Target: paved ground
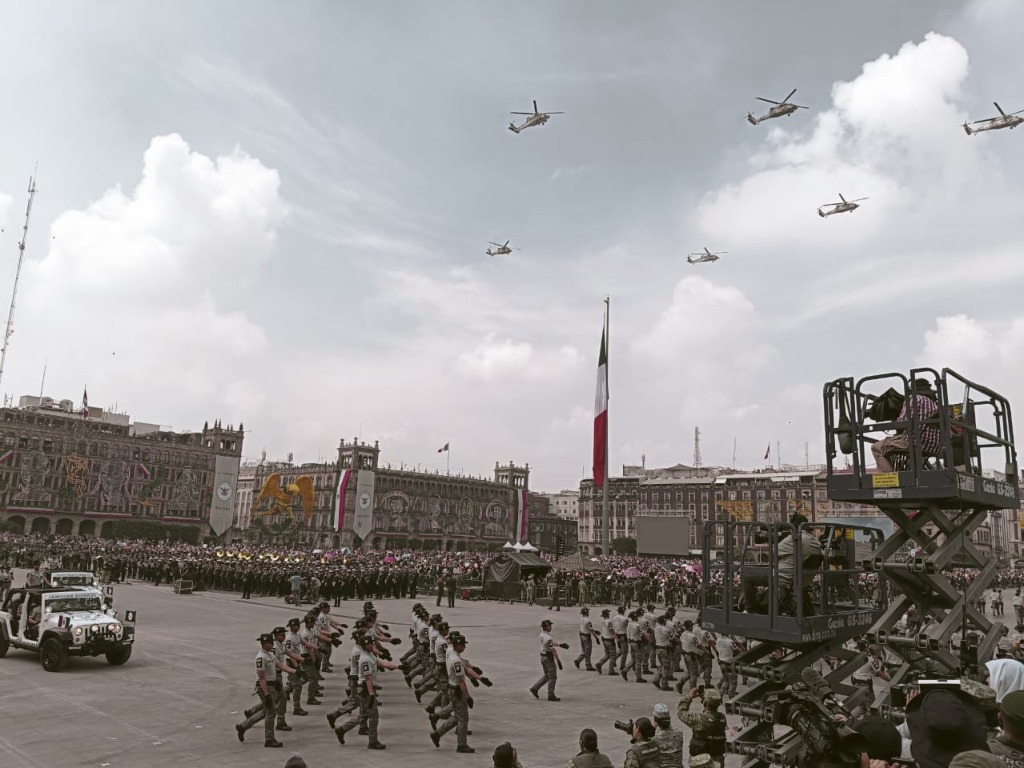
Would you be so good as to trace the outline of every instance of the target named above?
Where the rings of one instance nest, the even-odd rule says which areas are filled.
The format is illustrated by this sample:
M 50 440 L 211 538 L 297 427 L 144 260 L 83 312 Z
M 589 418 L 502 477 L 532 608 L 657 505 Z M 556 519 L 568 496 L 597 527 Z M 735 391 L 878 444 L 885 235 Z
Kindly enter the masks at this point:
M 562 768 L 577 749 L 578 732 L 586 726 L 597 730 L 601 749 L 620 765 L 629 739 L 611 726 L 614 720 L 650 715 L 655 703 L 668 703 L 674 713 L 679 696 L 644 685 L 575 670 L 570 661 L 578 652 L 576 609 L 553 612 L 543 608 L 481 602 L 462 603 L 442 613 L 470 639 L 466 655 L 495 681 L 495 687 L 474 689 L 470 744 L 478 749 L 476 755 L 457 755 L 454 731 L 445 736 L 439 751 L 430 743 L 427 718 L 397 672 L 383 675 L 380 738 L 387 746 L 386 753 L 366 750 L 366 738 L 349 734 L 347 746 L 339 746 L 322 715 L 341 701 L 345 678 L 342 674 L 329 675 L 324 707 L 310 707 L 310 717 L 288 717 L 294 731 L 278 735 L 285 749 L 264 749 L 261 724 L 249 731 L 246 743 L 238 743 L 233 726 L 252 702 L 253 667 L 258 635 L 296 615 L 295 609 L 270 599 L 242 600 L 235 594 L 212 592 L 177 597 L 165 586 L 134 584 L 115 586 L 115 607 L 138 610 L 137 639 L 132 659 L 123 667 L 111 667 L 102 659 L 73 659 L 64 673 L 43 672 L 35 655 L 13 649 L 0 663 L 0 765 L 47 768 L 75 766 L 160 768 L 164 766 L 282 766 L 291 754 L 301 754 L 311 768 L 326 766 L 393 766 L 414 761 L 421 767 L 490 766 L 493 747 L 509 739 L 516 746 L 525 768 Z M 566 667 L 557 687 L 561 703 L 534 700 L 527 690 L 540 676 L 538 649 L 539 621 L 551 617 L 555 622 L 554 636 L 572 646 L 562 654 Z M 404 640 L 397 655 L 405 652 L 411 600 L 376 601 L 382 619 Z M 361 611 L 361 602 L 350 602 L 333 611 L 349 624 Z M 17 572 L 15 584 L 23 583 L 23 572 Z

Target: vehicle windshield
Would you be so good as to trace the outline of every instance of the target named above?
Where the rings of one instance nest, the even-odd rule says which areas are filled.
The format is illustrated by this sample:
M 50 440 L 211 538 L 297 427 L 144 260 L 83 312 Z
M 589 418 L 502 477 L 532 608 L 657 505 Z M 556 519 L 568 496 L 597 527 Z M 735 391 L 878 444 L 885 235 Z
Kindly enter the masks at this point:
M 51 581 L 54 586 L 93 586 L 94 579 L 89 576 L 81 575 L 83 576 L 57 576 L 51 577 Z
M 93 596 L 82 596 L 71 598 L 61 598 L 53 600 L 47 602 L 46 607 L 47 612 L 101 611 L 101 602 L 99 597 Z

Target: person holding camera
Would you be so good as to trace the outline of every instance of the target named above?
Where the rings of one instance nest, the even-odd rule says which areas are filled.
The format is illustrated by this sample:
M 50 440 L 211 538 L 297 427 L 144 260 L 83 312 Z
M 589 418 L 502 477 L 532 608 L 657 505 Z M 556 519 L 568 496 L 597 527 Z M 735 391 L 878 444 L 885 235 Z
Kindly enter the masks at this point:
M 721 693 L 713 688 L 706 689 L 702 686 L 691 690 L 688 697 L 681 700 L 678 706 L 677 715 L 680 721 L 689 726 L 693 733 L 690 744 L 690 755 L 706 754 L 710 755 L 717 768 L 724 768 L 726 721 L 725 715 L 719 711 L 722 701 Z M 704 712 L 696 713 L 690 711 L 694 700 L 699 697 L 703 700 Z
M 579 743 L 580 752 L 574 757 L 568 761 L 566 768 L 612 768 L 612 762 L 608 757 L 598 751 L 598 739 L 596 733 L 593 729 L 587 728 L 580 732 Z
M 684 737 L 682 732 L 672 727 L 669 707 L 665 704 L 659 703 L 654 706 L 653 716 L 657 731 L 653 739 L 654 743 L 658 744 L 660 751 L 660 768 L 683 768 L 683 755 Z
M 657 732 L 650 719 L 643 717 L 635 721 L 633 727 L 633 743 L 626 753 L 624 764 L 624 768 L 660 768 L 660 747 L 652 740 Z

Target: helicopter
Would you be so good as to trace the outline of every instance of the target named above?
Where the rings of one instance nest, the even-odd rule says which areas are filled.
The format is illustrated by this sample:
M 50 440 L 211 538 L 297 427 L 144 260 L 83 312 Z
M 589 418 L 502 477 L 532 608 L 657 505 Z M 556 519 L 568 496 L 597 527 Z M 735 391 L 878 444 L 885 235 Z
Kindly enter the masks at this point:
M 756 118 L 749 112 L 746 119 L 754 126 L 765 120 L 785 116 L 789 116 L 800 108 L 807 109 L 808 107 L 791 103 L 789 103 L 789 99 L 794 95 L 797 89 L 794 88 L 788 96 L 780 102 L 778 102 L 761 97 L 755 97 L 759 100 L 776 105 L 771 107 L 766 115 Z
M 510 254 L 514 250 L 521 250 L 518 248 L 511 248 L 507 246 L 510 241 L 507 240 L 505 244 L 499 244 L 489 240 L 490 244 L 496 246 L 495 250 L 491 251 L 490 249 L 486 250 L 486 254 L 492 257 L 494 256 Z
M 819 216 L 824 217 L 830 216 L 834 214 L 853 211 L 860 207 L 857 203 L 870 198 L 861 198 L 854 200 L 848 201 L 840 194 L 839 196 L 842 202 L 827 204 L 818 208 L 818 212 Z M 832 210 L 826 212 L 822 208 L 832 208 Z
M 969 124 L 966 121 L 962 126 L 968 135 L 980 132 L 1000 129 L 1008 127 L 1012 129 L 1024 121 L 1024 117 L 1019 116 L 1024 110 L 1009 114 L 1006 114 L 996 102 L 993 102 L 1000 115 L 996 117 L 974 122 Z M 981 126 L 976 128 L 971 128 L 972 124 Z
M 691 253 L 687 258 L 687 262 L 691 264 L 703 263 L 704 262 L 714 262 L 719 260 L 720 256 L 729 252 L 723 252 L 711 253 L 705 245 L 703 253 Z
M 537 101 L 533 99 L 534 112 L 512 112 L 509 114 L 518 115 L 528 115 L 526 119 L 521 125 L 517 126 L 512 122 L 509 123 L 508 129 L 517 134 L 527 128 L 544 125 L 549 120 L 551 115 L 560 114 L 565 114 L 561 112 L 540 113 L 537 106 Z

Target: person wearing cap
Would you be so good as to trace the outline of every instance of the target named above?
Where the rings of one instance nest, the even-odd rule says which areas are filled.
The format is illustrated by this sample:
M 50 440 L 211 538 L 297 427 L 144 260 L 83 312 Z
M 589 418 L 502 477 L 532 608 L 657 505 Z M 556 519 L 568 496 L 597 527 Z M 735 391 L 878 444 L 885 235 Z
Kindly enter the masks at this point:
M 338 708 L 325 715 L 329 725 L 332 730 L 336 728 L 336 721 L 342 716 L 356 710 L 359 706 L 358 663 L 362 652 L 361 646 L 363 635 L 362 631 L 363 625 L 362 620 L 357 620 L 355 624 L 352 636 L 353 646 L 349 659 L 349 664 L 347 668 L 347 673 L 349 685 L 347 697 Z M 361 729 L 366 722 L 360 722 Z
M 616 615 L 612 617 L 612 625 L 617 647 L 617 663 L 620 671 L 626 666 L 629 650 L 629 645 L 626 633 L 626 628 L 628 620 L 625 614 L 625 606 L 619 604 Z
M 642 614 L 641 623 L 644 638 L 644 642 L 642 658 L 643 663 L 642 670 L 643 674 L 651 674 L 651 669 L 657 665 L 656 648 L 653 633 L 653 629 L 656 622 L 656 617 L 655 606 L 648 603 L 646 611 Z
M 660 703 L 654 706 L 653 718 L 657 731 L 653 740 L 660 748 L 660 768 L 683 768 L 683 758 L 684 736 L 681 731 L 672 727 L 670 710 L 666 704 Z
M 608 674 L 612 676 L 616 675 L 615 662 L 617 655 L 614 638 L 614 633 L 610 616 L 610 610 L 606 608 L 601 611 L 600 632 L 600 637 L 605 655 L 596 663 L 596 670 L 598 674 L 602 674 L 602 667 L 607 662 L 609 666 Z
M 330 662 L 333 647 L 332 642 L 332 633 L 340 633 L 346 625 L 336 621 L 330 616 L 330 601 L 324 600 L 319 603 L 319 611 L 316 617 L 315 629 L 319 642 L 319 654 L 321 661 L 320 671 L 326 673 L 333 673 L 333 667 Z
M 943 688 L 931 688 L 916 696 L 908 702 L 906 709 L 906 721 L 911 741 L 911 755 L 920 768 L 947 768 L 953 757 L 963 751 L 987 748 L 987 735 L 986 716 L 979 702 L 963 691 Z
M 693 629 L 697 647 L 697 664 L 704 681 L 706 687 L 712 687 L 712 679 L 715 636 L 703 628 L 701 619 L 698 618 Z
M 988 740 L 987 745 L 989 751 L 998 756 L 1008 768 L 1024 768 L 1024 691 L 1016 690 L 1005 694 L 999 704 L 999 712 L 998 716 L 1001 732 L 997 737 Z
M 266 633 L 259 636 L 260 647 L 255 660 L 255 666 L 257 678 L 256 685 L 257 692 L 263 704 L 263 710 L 254 714 L 235 726 L 237 736 L 240 742 L 244 742 L 245 732 L 262 719 L 265 724 L 265 747 L 279 748 L 284 745 L 274 737 L 278 702 L 281 690 L 280 675 L 277 659 L 274 654 L 274 634 Z
M 302 622 L 299 618 L 294 617 L 288 621 L 284 642 L 285 650 L 296 663 L 292 664 L 298 669 L 308 668 L 307 659 L 309 651 L 304 645 L 299 634 Z M 289 681 L 291 692 L 293 711 L 293 715 L 300 716 L 305 716 L 309 713 L 301 707 L 301 699 L 302 687 L 307 681 L 296 675 L 291 675 Z M 287 709 L 287 698 L 284 703 L 284 708 Z
M 274 638 L 274 654 L 277 661 L 277 667 L 280 672 L 288 675 L 288 685 L 281 693 L 277 706 L 277 722 L 276 729 L 282 731 L 292 731 L 286 720 L 288 697 L 295 683 L 295 678 L 302 660 L 301 655 L 289 651 L 286 647 L 287 629 L 281 625 L 271 630 Z
M 359 638 L 361 651 L 358 662 L 359 713 L 343 725 L 335 727 L 335 734 L 340 744 L 345 745 L 345 733 L 357 727 L 362 731 L 363 722 L 369 737 L 368 750 L 384 750 L 387 746 L 380 742 L 378 736 L 379 714 L 377 700 L 376 676 L 379 669 L 396 670 L 400 665 L 379 659 L 373 653 L 374 639 L 368 635 L 364 635 Z
M 437 723 L 435 716 L 430 717 L 434 728 L 429 737 L 438 749 L 442 736 L 453 729 L 457 731 L 457 753 L 472 753 L 476 750 L 469 746 L 467 740 L 469 728 L 469 709 L 474 705 L 474 700 L 468 689 L 466 681 L 467 677 L 476 677 L 475 673 L 462 658 L 461 654 L 467 646 L 467 639 L 460 632 L 450 632 L 448 639 L 449 644 L 446 661 L 448 696 L 452 706 L 452 715 L 442 723 Z
M 633 731 L 634 743 L 627 749 L 624 762 L 624 768 L 660 768 L 661 763 L 660 748 L 653 740 L 656 733 L 655 727 L 649 718 L 641 717 L 635 721 Z
M 319 672 L 319 644 L 315 629 L 316 616 L 308 612 L 303 618 L 303 626 L 298 632 L 304 651 L 304 669 L 307 674 L 308 681 L 306 705 L 319 705 L 320 688 L 322 677 Z
M 904 402 L 897 421 L 906 422 L 913 418 L 918 432 L 915 442 L 920 448 L 923 456 L 936 456 L 942 452 L 942 441 L 939 428 L 933 424 L 925 424 L 930 420 L 934 420 L 938 413 L 938 407 L 931 383 L 925 379 L 914 379 L 913 390 Z M 889 456 L 895 452 L 910 452 L 908 432 L 901 428 L 893 435 L 884 438 L 870 445 L 879 473 L 893 473 L 893 466 Z
M 671 675 L 671 657 L 670 653 L 672 641 L 671 632 L 667 623 L 668 619 L 667 613 L 657 617 L 653 630 L 655 643 L 656 655 L 658 665 L 651 683 L 662 690 L 669 690 L 668 679 Z
M 442 620 L 436 625 L 437 637 L 434 643 L 434 656 L 435 696 L 425 709 L 429 716 L 435 714 L 439 707 L 443 709 L 449 705 L 448 688 L 448 679 L 447 660 L 450 648 L 449 638 L 450 634 L 450 627 L 447 621 Z
M 737 652 L 736 643 L 732 636 L 723 633 L 718 635 L 715 641 L 715 650 L 719 663 L 721 674 L 720 688 L 724 697 L 736 696 L 738 677 L 734 664 L 735 656 Z
M 710 687 L 702 694 L 698 688 L 693 688 L 687 697 L 680 701 L 677 710 L 677 718 L 692 729 L 692 734 L 689 751 L 691 756 L 706 753 L 710 755 L 717 768 L 724 768 L 724 760 L 726 741 L 726 716 L 718 710 L 723 700 L 720 691 Z M 702 699 L 704 706 L 704 712 L 696 713 L 690 711 L 693 703 L 698 697 Z
M 620 674 L 624 681 L 628 679 L 627 674 L 630 669 L 634 671 L 636 682 L 642 683 L 647 681 L 641 676 L 643 645 L 643 639 L 639 611 L 634 610 L 629 613 L 626 628 L 626 634 L 630 650 L 630 657 L 628 663 L 620 667 Z
M 543 676 L 529 689 L 534 698 L 539 698 L 539 689 L 547 683 L 548 693 L 547 700 L 552 701 L 561 701 L 555 694 L 555 690 L 558 669 L 562 667 L 557 648 L 568 649 L 568 644 L 564 643 L 556 644 L 554 639 L 550 633 L 553 625 L 550 620 L 543 620 L 541 624 L 542 631 L 539 637 L 541 647 L 540 652 Z
M 497 747 L 492 756 L 492 764 L 493 768 L 523 768 L 518 759 L 517 751 L 509 742 L 505 742 Z
M 712 768 L 715 764 L 710 755 L 706 753 L 702 753 L 695 755 L 690 755 L 688 759 L 688 768 Z
M 599 633 L 594 627 L 589 615 L 589 608 L 585 605 L 580 608 L 579 632 L 581 647 L 581 654 L 574 660 L 574 664 L 578 670 L 582 661 L 586 660 L 586 671 L 595 671 L 592 661 L 593 641 L 594 637 L 600 637 Z
M 594 729 L 586 728 L 580 733 L 579 742 L 580 752 L 568 761 L 566 768 L 612 768 L 612 762 L 608 757 L 598 751 L 598 738 Z
M 683 630 L 679 638 L 684 669 L 681 670 L 681 677 L 675 687 L 676 692 L 682 694 L 683 687 L 688 681 L 696 686 L 699 676 L 700 668 L 697 656 L 698 648 L 696 636 L 693 630 L 693 622 L 688 619 L 683 622 Z

